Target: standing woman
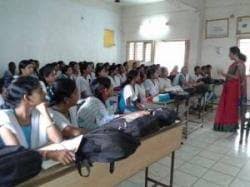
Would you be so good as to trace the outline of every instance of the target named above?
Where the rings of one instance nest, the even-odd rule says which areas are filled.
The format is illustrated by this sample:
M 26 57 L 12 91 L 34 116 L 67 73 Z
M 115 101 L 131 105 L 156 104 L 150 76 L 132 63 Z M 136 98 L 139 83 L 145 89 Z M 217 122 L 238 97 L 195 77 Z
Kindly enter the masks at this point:
M 235 132 L 238 126 L 238 120 L 239 118 L 238 113 L 238 109 L 240 94 L 240 78 L 239 57 L 240 51 L 238 47 L 231 47 L 229 53 L 229 55 L 230 59 L 234 61 L 230 66 L 227 73 L 223 73 L 222 71 L 218 71 L 218 73 L 225 77 L 226 83 L 225 81 L 220 99 L 215 118 L 214 126 L 214 130 L 218 131 L 231 132 Z

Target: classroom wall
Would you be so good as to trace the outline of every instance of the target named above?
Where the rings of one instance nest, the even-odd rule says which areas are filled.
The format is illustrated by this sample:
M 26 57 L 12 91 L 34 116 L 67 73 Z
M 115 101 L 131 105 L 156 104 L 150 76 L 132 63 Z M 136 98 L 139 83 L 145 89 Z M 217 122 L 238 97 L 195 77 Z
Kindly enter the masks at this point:
M 246 15 L 250 16 L 250 0 L 206 0 L 205 16 L 205 20 L 217 19 L 222 18 L 229 18 L 229 38 L 205 39 L 205 21 L 203 24 L 202 55 L 202 59 L 201 64 L 210 64 L 214 66 L 214 69 L 223 69 L 225 72 L 231 62 L 228 57 L 228 50 L 230 46 L 237 45 L 237 38 L 246 36 L 248 35 L 244 35 L 238 36 L 236 34 L 236 21 L 238 16 L 246 16 Z M 230 18 L 231 14 L 233 16 Z
M 31 58 L 38 59 L 42 64 L 58 60 L 63 60 L 67 62 L 71 60 L 92 60 L 96 62 L 103 62 L 107 61 L 112 62 L 121 62 L 121 27 L 120 8 L 106 4 L 96 0 L 43 0 L 39 1 L 35 0 L 7 0 L 5 1 L 0 1 L 0 73 L 6 68 L 9 61 L 13 61 L 18 62 L 22 59 L 27 59 Z M 103 48 L 103 33 L 105 28 L 111 29 L 115 30 L 116 46 L 111 48 Z
M 189 68 L 190 66 L 191 70 L 195 65 L 201 61 L 201 43 L 202 31 L 203 15 L 204 1 L 198 0 L 185 0 L 186 4 L 176 3 L 179 1 L 167 1 L 151 4 L 129 7 L 123 8 L 122 13 L 123 37 L 123 54 L 122 58 L 126 60 L 126 42 L 133 40 L 154 40 L 158 41 L 165 40 L 190 40 Z M 169 24 L 167 32 L 163 33 L 159 36 L 151 36 L 153 35 L 146 36 L 141 34 L 140 31 L 141 25 L 149 18 L 156 17 L 158 16 L 162 16 L 166 18 Z

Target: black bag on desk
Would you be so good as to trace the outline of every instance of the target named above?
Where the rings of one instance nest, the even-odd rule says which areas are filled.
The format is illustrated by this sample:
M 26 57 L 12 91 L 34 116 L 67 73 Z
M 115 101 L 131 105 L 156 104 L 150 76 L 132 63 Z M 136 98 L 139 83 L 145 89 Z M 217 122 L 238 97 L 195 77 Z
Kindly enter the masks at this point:
M 162 109 L 164 108 L 160 108 L 158 109 L 152 110 L 151 112 L 154 117 L 158 120 L 158 125 L 161 127 L 168 126 L 172 124 L 178 119 L 177 112 L 171 109 L 166 108 Z
M 116 119 L 107 124 L 106 127 L 110 127 L 121 130 L 122 131 L 133 136 L 134 137 L 143 137 L 153 133 L 159 130 L 160 128 L 156 117 L 151 115 L 145 115 L 140 117 L 139 117 L 129 122 L 128 122 L 123 118 Z
M 110 173 L 113 173 L 114 169 L 114 162 L 124 159 L 128 157 L 135 152 L 140 143 L 139 139 L 137 139 L 128 134 L 113 128 L 108 128 L 100 128 L 89 133 L 85 135 L 82 139 L 77 151 L 75 155 L 76 157 L 76 165 L 78 169 L 80 175 L 85 177 L 89 176 L 90 172 L 90 168 L 94 162 L 110 163 Z M 82 167 L 85 167 L 87 170 L 87 174 L 85 175 L 82 174 Z
M 20 146 L 7 146 L 5 147 L 0 149 L 0 186 L 14 186 L 31 178 L 38 174 L 41 170 L 42 159 L 41 155 L 37 152 L 29 149 L 25 149 L 24 147 Z

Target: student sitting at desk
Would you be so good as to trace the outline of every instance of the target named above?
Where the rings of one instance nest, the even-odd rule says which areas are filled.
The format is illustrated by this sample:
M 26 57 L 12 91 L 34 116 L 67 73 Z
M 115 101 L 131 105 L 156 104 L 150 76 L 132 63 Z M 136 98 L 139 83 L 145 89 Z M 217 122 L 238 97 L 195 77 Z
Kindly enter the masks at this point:
M 106 102 L 108 99 L 112 94 L 112 87 L 110 79 L 106 77 L 100 77 L 93 81 L 93 82 L 91 86 L 94 94 L 94 96 L 88 97 L 80 107 L 77 114 L 77 122 L 79 126 L 80 127 L 89 130 L 95 129 L 100 127 L 112 120 L 118 116 L 111 113 L 109 112 L 107 106 L 106 107 Z
M 118 66 L 116 65 L 112 65 L 111 67 L 110 65 L 109 71 L 109 75 L 108 77 L 111 81 L 112 86 L 114 89 L 118 89 L 119 90 L 121 85 L 121 81 L 118 73 Z
M 58 79 L 53 83 L 49 92 L 50 102 L 50 110 L 49 110 L 58 128 L 62 133 L 64 138 L 71 138 L 80 135 L 81 133 L 85 131 L 78 128 L 77 117 L 77 106 L 76 106 L 79 99 L 79 94 L 74 80 L 64 78 L 62 79 Z
M 159 83 L 158 77 L 159 79 L 159 74 L 156 68 L 156 67 L 153 66 L 149 68 L 147 74 L 147 80 L 145 80 L 144 85 L 146 90 L 146 94 L 153 97 L 159 94 L 160 90 Z
M 161 93 L 162 92 L 167 91 L 165 90 L 172 87 L 171 82 L 170 78 L 169 80 L 168 77 L 168 69 L 165 67 L 161 67 L 160 72 L 159 85 Z
M 122 85 L 122 89 L 120 93 L 120 95 L 118 99 L 119 111 L 121 113 L 128 113 L 143 109 L 142 105 L 141 105 L 138 97 L 139 93 L 138 92 L 135 88 L 136 83 L 139 81 L 140 77 L 139 72 L 136 70 L 131 70 L 127 75 L 127 79 L 125 83 Z
M 0 117 L 1 121 L 0 130 L 0 135 L 5 145 L 21 145 L 27 148 L 31 148 L 36 149 L 49 143 L 49 139 L 53 143 L 58 143 L 62 141 L 62 136 L 55 126 L 55 122 L 51 119 L 44 101 L 45 99 L 45 94 L 42 89 L 38 79 L 30 76 L 18 77 L 9 87 L 6 96 L 6 103 L 9 109 L 3 110 L 0 111 Z M 49 158 L 60 162 L 64 164 L 67 164 L 73 161 L 74 154 L 70 152 L 65 150 L 60 151 L 40 151 L 44 158 Z
M 185 88 L 186 87 L 190 87 L 190 83 L 191 79 L 189 73 L 188 74 L 188 69 L 185 65 L 181 70 L 181 72 L 176 75 L 174 79 L 172 84 L 174 85 L 172 86 L 176 86 L 178 85 Z

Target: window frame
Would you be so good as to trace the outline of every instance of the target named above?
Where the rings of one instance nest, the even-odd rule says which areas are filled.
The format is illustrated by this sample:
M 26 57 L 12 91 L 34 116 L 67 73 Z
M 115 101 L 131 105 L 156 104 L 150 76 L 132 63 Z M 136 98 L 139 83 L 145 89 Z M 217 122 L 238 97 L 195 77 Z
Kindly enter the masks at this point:
M 152 64 L 154 61 L 154 41 L 152 40 L 130 40 L 132 41 L 127 41 L 126 44 L 126 60 L 129 61 L 138 61 L 136 60 L 135 60 L 136 52 L 137 48 L 136 50 L 136 43 L 143 43 L 143 49 L 142 53 L 143 55 L 143 59 L 140 61 L 137 62 L 144 62 L 146 64 L 151 62 Z M 145 61 L 146 53 L 145 54 L 146 50 L 146 46 L 147 44 L 151 44 L 151 61 L 147 61 L 147 62 Z M 132 43 L 134 43 L 134 51 L 133 60 L 129 59 L 130 45 Z

